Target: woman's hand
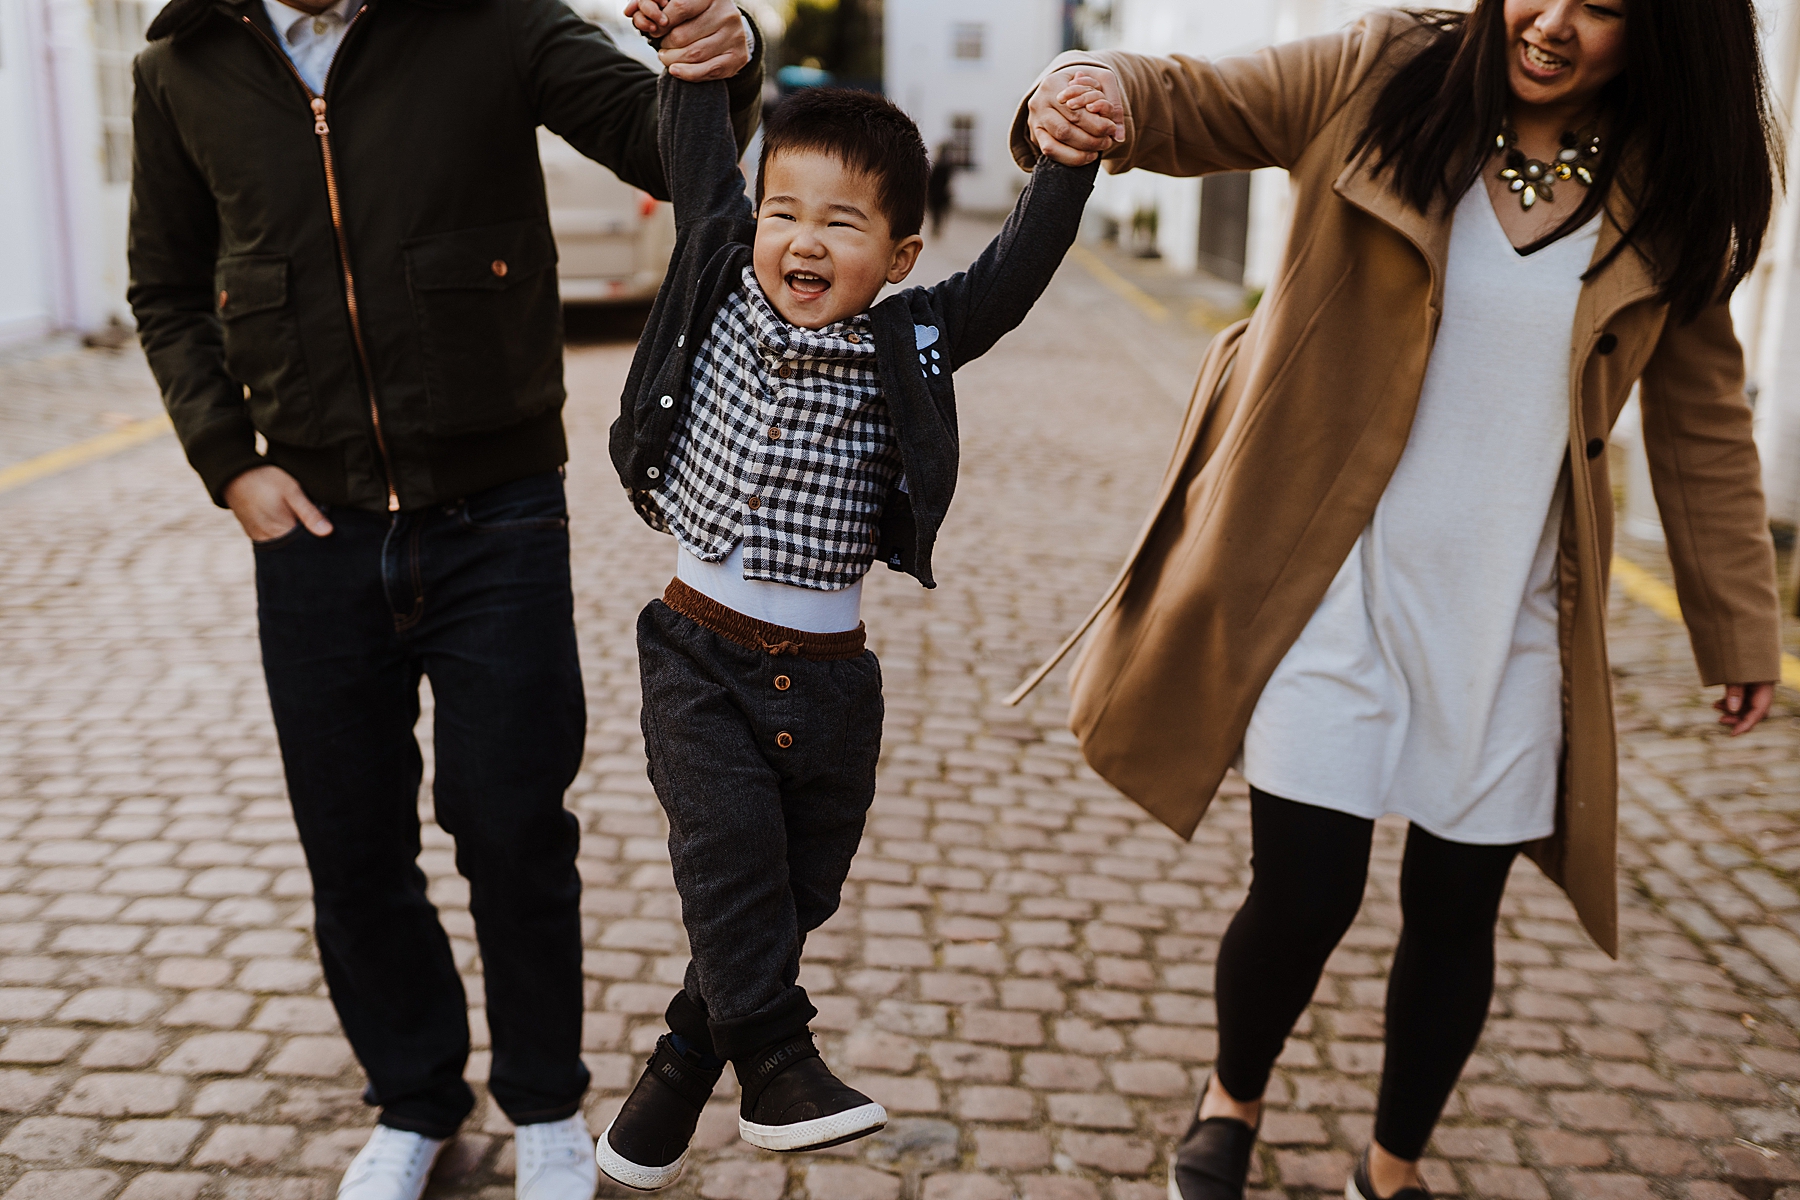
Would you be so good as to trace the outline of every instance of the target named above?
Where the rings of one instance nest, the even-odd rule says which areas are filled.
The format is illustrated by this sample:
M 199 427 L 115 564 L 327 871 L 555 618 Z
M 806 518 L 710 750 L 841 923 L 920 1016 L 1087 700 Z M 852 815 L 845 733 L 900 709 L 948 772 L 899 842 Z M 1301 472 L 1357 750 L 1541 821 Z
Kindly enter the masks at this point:
M 659 40 L 658 57 L 672 76 L 688 82 L 729 79 L 750 64 L 750 28 L 733 0 L 629 0 L 624 13 L 641 33 Z
M 1123 96 L 1116 74 L 1107 68 L 1082 66 L 1053 72 L 1041 82 L 1028 102 L 1028 125 L 1034 145 L 1044 155 L 1066 166 L 1082 166 L 1125 140 Z
M 1756 727 L 1770 711 L 1775 687 L 1773 682 L 1726 685 L 1723 697 L 1714 703 L 1714 709 L 1720 713 L 1719 723 L 1730 728 L 1733 737 L 1747 733 Z

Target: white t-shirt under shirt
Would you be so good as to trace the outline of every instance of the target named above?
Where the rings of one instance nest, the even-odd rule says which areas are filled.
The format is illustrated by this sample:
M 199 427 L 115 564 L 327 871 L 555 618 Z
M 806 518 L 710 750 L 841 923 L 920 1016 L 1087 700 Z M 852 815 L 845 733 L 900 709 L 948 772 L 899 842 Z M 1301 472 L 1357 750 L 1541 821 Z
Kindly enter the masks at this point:
M 1571 330 L 1582 281 L 1594 250 L 1600 219 L 1525 257 L 1512 247 L 1479 180 L 1456 207 L 1449 245 L 1443 313 L 1406 448 L 1372 518 L 1258 701 L 1245 737 L 1241 770 L 1250 783 L 1273 795 L 1370 819 L 1395 813 L 1446 839 L 1471 844 L 1512 844 L 1552 834 L 1563 735 L 1555 562 L 1565 488 L 1560 480 L 1569 438 Z

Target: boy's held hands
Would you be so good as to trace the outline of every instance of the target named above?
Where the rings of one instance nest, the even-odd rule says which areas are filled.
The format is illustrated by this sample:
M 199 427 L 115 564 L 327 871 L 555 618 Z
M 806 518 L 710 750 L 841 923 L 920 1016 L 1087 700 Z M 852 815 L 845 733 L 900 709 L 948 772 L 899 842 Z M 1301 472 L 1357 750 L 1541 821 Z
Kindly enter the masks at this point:
M 750 63 L 750 35 L 748 25 L 733 0 L 629 0 L 623 12 L 640 32 L 659 41 L 658 57 L 671 76 L 692 83 L 732 78 Z
M 1028 102 L 1027 117 L 1032 139 L 1040 153 L 1070 168 L 1085 165 L 1124 142 L 1126 132 L 1122 120 L 1124 111 L 1122 93 L 1117 77 L 1109 68 L 1082 66 L 1052 72 L 1041 81 Z
M 278 466 L 266 465 L 241 473 L 226 486 L 223 498 L 253 543 L 280 539 L 301 524 L 315 537 L 324 537 L 332 533 L 332 525 L 290 474 Z

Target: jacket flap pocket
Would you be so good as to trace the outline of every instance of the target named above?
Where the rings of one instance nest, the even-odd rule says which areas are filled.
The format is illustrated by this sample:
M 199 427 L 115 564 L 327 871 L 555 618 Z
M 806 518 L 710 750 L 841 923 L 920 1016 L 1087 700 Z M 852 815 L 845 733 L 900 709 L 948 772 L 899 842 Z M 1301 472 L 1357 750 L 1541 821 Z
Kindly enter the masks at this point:
M 410 281 L 417 290 L 474 289 L 502 290 L 553 266 L 557 260 L 556 248 L 547 221 L 535 219 L 427 236 L 404 243 Z
M 288 260 L 282 257 L 270 256 L 229 256 L 219 260 L 214 271 L 219 315 L 225 321 L 284 306 L 287 300 L 288 278 Z

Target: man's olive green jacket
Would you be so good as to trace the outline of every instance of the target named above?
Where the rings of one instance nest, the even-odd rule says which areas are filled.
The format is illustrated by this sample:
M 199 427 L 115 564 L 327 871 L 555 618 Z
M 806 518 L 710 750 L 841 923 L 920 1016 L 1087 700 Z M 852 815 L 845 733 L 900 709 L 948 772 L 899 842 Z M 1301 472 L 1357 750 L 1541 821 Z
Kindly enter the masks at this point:
M 636 187 L 667 197 L 656 141 L 656 76 L 557 0 L 372 0 L 353 18 L 319 97 L 294 72 L 258 0 L 174 0 L 151 27 L 151 44 L 135 62 L 134 161 L 129 251 L 131 303 L 146 352 L 187 455 L 216 501 L 236 475 L 269 461 L 288 470 L 320 504 L 411 511 L 562 464 L 562 326 L 552 237 L 535 133 L 541 123 Z M 740 145 L 757 121 L 762 69 L 755 62 L 729 86 Z

